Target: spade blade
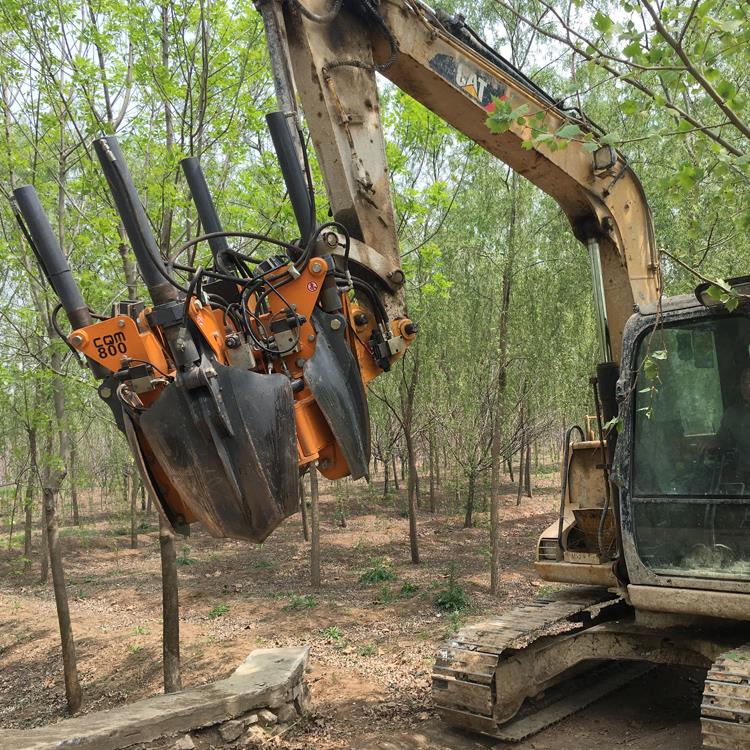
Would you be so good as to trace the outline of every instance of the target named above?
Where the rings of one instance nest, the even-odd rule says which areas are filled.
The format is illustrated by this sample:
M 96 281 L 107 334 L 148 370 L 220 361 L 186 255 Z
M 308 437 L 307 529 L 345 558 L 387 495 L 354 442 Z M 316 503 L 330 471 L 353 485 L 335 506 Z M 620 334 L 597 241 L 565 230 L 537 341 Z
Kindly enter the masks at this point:
M 368 405 L 358 365 L 345 337 L 346 326 L 342 316 L 329 314 L 317 307 L 310 317 L 317 334 L 314 354 L 304 365 L 304 377 L 348 464 L 352 478 L 357 479 L 368 476 L 370 455 L 370 430 Z
M 207 387 L 188 389 L 176 382 L 170 383 L 155 404 L 139 418 L 139 425 L 157 461 L 190 510 L 212 535 L 261 542 L 286 518 L 297 511 L 299 477 L 292 390 L 288 379 L 280 375 L 261 374 L 224 366 L 215 363 L 216 379 L 225 414 L 229 416 L 231 431 L 223 424 L 215 398 Z

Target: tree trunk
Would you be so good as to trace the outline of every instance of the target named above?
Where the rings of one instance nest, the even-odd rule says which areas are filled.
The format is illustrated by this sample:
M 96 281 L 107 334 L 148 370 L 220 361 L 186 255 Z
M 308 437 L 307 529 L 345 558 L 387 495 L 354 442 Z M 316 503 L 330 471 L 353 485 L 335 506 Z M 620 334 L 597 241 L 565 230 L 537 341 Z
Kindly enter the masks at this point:
M 68 470 L 68 475 L 70 487 L 72 516 L 73 523 L 76 527 L 80 525 L 80 520 L 78 500 L 78 492 L 76 466 L 77 466 L 77 449 L 74 441 L 71 441 L 69 456 Z
M 32 526 L 33 492 L 36 479 L 37 470 L 36 459 L 36 437 L 35 428 L 33 428 L 34 434 L 32 439 L 31 431 L 29 436 L 31 455 L 29 472 L 26 487 L 26 493 L 24 501 L 25 512 L 24 527 L 24 573 L 28 574 L 31 567 L 32 543 Z
M 395 451 L 392 455 L 392 467 L 394 484 L 394 488 L 397 494 L 400 490 L 397 471 L 396 458 Z
M 343 484 L 343 495 L 339 500 L 338 506 L 339 515 L 338 524 L 340 528 L 347 528 L 346 511 L 349 500 L 348 480 L 346 477 L 339 481 Z
M 43 489 L 44 516 L 47 533 L 47 540 L 52 571 L 53 586 L 61 638 L 66 700 L 70 712 L 75 713 L 81 707 L 82 695 L 77 671 L 75 647 L 70 617 L 62 557 L 59 540 L 55 507 L 60 484 L 65 475 L 64 472 L 58 472 L 56 476 L 50 478 Z
M 418 545 L 417 510 L 416 476 L 416 459 L 411 432 L 411 424 L 406 424 L 404 430 L 404 434 L 407 447 L 407 453 L 409 465 L 409 472 L 407 488 L 409 521 L 409 532 L 411 559 L 412 563 L 416 565 L 420 563 L 420 557 Z
M 305 542 L 309 542 L 309 536 L 308 517 L 305 493 L 304 474 L 299 480 L 300 509 L 302 525 L 303 538 Z
M 46 507 L 43 494 L 42 498 L 41 511 L 42 537 L 40 548 L 40 584 L 46 584 L 49 578 L 48 529 L 46 514 Z
M 136 508 L 136 495 L 135 488 L 131 486 L 132 477 L 131 476 L 132 472 L 130 464 L 125 464 L 123 468 L 123 479 L 125 500 L 129 503 L 130 509 L 130 549 L 137 549 L 138 545 L 137 537 Z
M 383 493 L 383 501 L 387 500 L 389 488 L 389 463 L 386 457 L 383 463 L 384 476 Z
M 518 482 L 517 488 L 517 492 L 516 505 L 520 505 L 524 482 L 524 458 L 525 452 L 523 443 L 519 455 Z
M 180 644 L 179 604 L 177 566 L 174 535 L 160 512 L 159 514 L 159 534 L 162 580 L 163 636 L 163 666 L 164 688 L 165 693 L 171 693 L 181 690 Z
M 10 522 L 8 545 L 8 551 L 12 548 L 13 533 L 14 529 L 15 517 L 20 491 L 20 481 L 17 481 L 15 484 Z
M 318 479 L 317 472 L 317 466 L 314 462 L 310 467 L 309 473 L 310 477 L 311 519 L 311 565 L 310 569 L 311 579 L 311 584 L 314 589 L 319 589 L 321 584 L 320 565 L 319 511 Z
M 510 481 L 512 483 L 514 483 L 514 476 L 512 460 L 512 455 L 506 459 L 507 471 L 509 475 Z
M 528 498 L 533 498 L 531 474 L 531 443 L 527 435 L 526 448 L 526 457 L 524 467 L 524 477 L 525 493 Z
M 429 436 L 429 449 L 428 453 L 429 461 L 429 511 L 434 514 L 436 511 L 436 471 L 438 462 L 435 459 L 434 435 L 431 429 Z
M 467 502 L 466 503 L 465 515 L 463 527 L 466 528 L 473 528 L 473 514 L 475 498 L 476 484 L 476 476 L 473 471 L 469 473 L 468 480 Z

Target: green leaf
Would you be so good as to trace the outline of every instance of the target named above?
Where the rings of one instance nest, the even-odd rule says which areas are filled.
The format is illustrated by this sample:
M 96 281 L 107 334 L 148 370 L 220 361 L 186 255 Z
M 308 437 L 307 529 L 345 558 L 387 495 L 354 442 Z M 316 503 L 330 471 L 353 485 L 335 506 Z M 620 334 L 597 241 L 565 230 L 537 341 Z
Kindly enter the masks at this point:
M 614 23 L 610 17 L 597 10 L 592 19 L 592 23 L 595 28 L 603 34 L 607 34 L 612 30 Z
M 626 99 L 620 106 L 621 111 L 626 115 L 634 115 L 641 109 L 641 105 L 636 101 L 632 99 Z
M 667 359 L 668 354 L 666 350 L 657 350 L 653 352 L 650 355 L 653 359 L 662 361 Z
M 580 128 L 576 123 L 570 123 L 559 128 L 555 133 L 555 136 L 559 138 L 571 139 L 581 134 L 582 132 Z
M 642 49 L 639 41 L 635 40 L 623 48 L 623 53 L 629 58 L 634 58 L 642 56 Z
M 584 152 L 591 153 L 595 152 L 600 147 L 598 143 L 592 141 L 584 143 L 581 147 Z

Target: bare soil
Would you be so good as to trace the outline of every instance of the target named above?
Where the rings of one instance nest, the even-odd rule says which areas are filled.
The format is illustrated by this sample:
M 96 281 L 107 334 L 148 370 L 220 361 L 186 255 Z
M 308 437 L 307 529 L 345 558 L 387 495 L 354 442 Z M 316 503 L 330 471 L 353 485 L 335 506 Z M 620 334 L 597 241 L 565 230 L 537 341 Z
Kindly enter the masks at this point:
M 504 743 L 448 730 L 438 719 L 430 698 L 430 667 L 439 642 L 465 622 L 500 613 L 529 600 L 550 585 L 536 577 L 532 563 L 537 535 L 554 519 L 557 500 L 556 476 L 539 477 L 534 498 L 515 506 L 515 488 L 508 485 L 503 508 L 504 565 L 500 598 L 489 597 L 487 514 L 477 513 L 475 529 L 462 529 L 462 517 L 421 512 L 419 536 L 422 564 L 416 567 L 409 562 L 408 524 L 399 507 L 381 505 L 378 490 L 359 489 L 349 500 L 346 528 L 338 526 L 336 497 L 324 495 L 321 514 L 322 588 L 314 592 L 309 585 L 308 545 L 303 541 L 299 516 L 287 520 L 262 546 L 211 538 L 199 530 L 179 545 L 183 682 L 187 687 L 225 677 L 256 647 L 310 644 L 313 716 L 288 731 L 277 745 L 296 750 L 345 748 L 372 750 L 506 748 Z M 123 521 L 99 517 L 79 528 L 64 528 L 63 542 L 80 673 L 84 694 L 84 712 L 107 708 L 161 692 L 161 598 L 156 517 L 143 515 L 149 529 L 140 534 L 138 549 L 130 551 Z M 28 577 L 22 573 L 17 550 L 0 552 L 0 727 L 27 728 L 57 721 L 66 716 L 56 616 L 51 586 L 38 584 L 38 559 Z M 700 747 L 698 716 L 702 674 L 660 667 L 584 711 L 514 747 L 520 750 L 559 750 L 585 747 L 680 750 Z M 472 605 L 459 618 L 441 612 L 433 603 L 452 562 Z M 367 586 L 358 579 L 382 557 L 396 578 Z

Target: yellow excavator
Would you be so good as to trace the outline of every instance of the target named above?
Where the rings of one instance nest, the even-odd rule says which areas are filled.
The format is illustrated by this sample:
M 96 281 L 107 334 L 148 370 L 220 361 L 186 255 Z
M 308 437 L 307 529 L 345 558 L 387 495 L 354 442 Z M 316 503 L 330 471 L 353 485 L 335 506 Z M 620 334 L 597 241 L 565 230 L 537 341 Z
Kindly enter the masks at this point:
M 732 280 L 731 296 L 703 283 L 692 295 L 663 299 L 651 214 L 640 183 L 622 154 L 600 140 L 598 129 L 578 110 L 566 109 L 492 49 L 463 21 L 413 0 L 259 0 L 279 110 L 266 117 L 301 235 L 288 242 L 222 227 L 200 166 L 193 158 L 182 163 L 204 232 L 163 258 L 114 137 L 101 138 L 94 145 L 152 302 L 120 301 L 108 317 L 94 316 L 82 298 L 32 187 L 14 191 L 18 220 L 60 302 L 53 320 L 63 308 L 73 329 L 65 337 L 70 347 L 84 356 L 135 455 L 144 481 L 176 532 L 199 520 L 212 535 L 260 541 L 298 508 L 298 477 L 314 465 L 327 478 L 367 476 L 370 444 L 365 385 L 401 357 L 417 332 L 407 315 L 376 80 L 378 72 L 548 194 L 559 204 L 590 257 L 601 360 L 592 379 L 597 431 L 570 428 L 564 442 L 559 518 L 539 538 L 535 566 L 542 579 L 567 585 L 525 607 L 466 627 L 440 648 L 433 671 L 433 699 L 446 722 L 506 740 L 520 740 L 584 706 L 642 672 L 644 663 L 678 664 L 708 669 L 701 718 L 705 748 L 750 748 L 750 368 L 749 278 Z M 298 100 L 323 174 L 333 221 L 318 226 Z M 522 114 L 496 134 L 487 127 L 488 114 L 499 105 Z M 241 251 L 244 239 L 274 243 L 278 254 L 263 260 Z M 201 241 L 209 244 L 212 261 L 202 268 L 180 262 Z M 531 139 L 531 124 L 549 137 Z
M 599 142 L 598 130 L 579 111 L 566 109 L 488 46 L 461 18 L 437 12 L 417 0 L 336 0 L 333 6 L 311 0 L 260 0 L 279 100 L 290 118 L 297 117 L 293 92 L 297 91 L 326 184 L 333 217 L 358 241 L 355 259 L 367 267 L 393 315 L 404 315 L 401 296 L 393 287 L 399 259 L 375 77 L 378 72 L 555 199 L 590 258 L 601 358 L 592 381 L 598 434 L 572 427 L 565 438 L 559 518 L 539 538 L 535 565 L 543 580 L 571 585 L 520 609 L 470 625 L 441 647 L 433 671 L 433 698 L 443 718 L 452 725 L 508 740 L 522 740 L 642 673 L 644 661 L 708 668 L 701 718 L 705 748 L 750 748 L 750 423 L 750 322 L 745 304 L 723 304 L 708 283 L 697 288 L 695 295 L 663 299 L 651 214 L 640 183 L 622 154 Z M 488 129 L 488 113 L 498 106 L 522 114 L 497 134 Z M 734 279 L 735 301 L 750 289 L 750 279 Z M 531 125 L 562 145 L 531 137 Z M 555 136 L 574 131 L 572 140 Z

